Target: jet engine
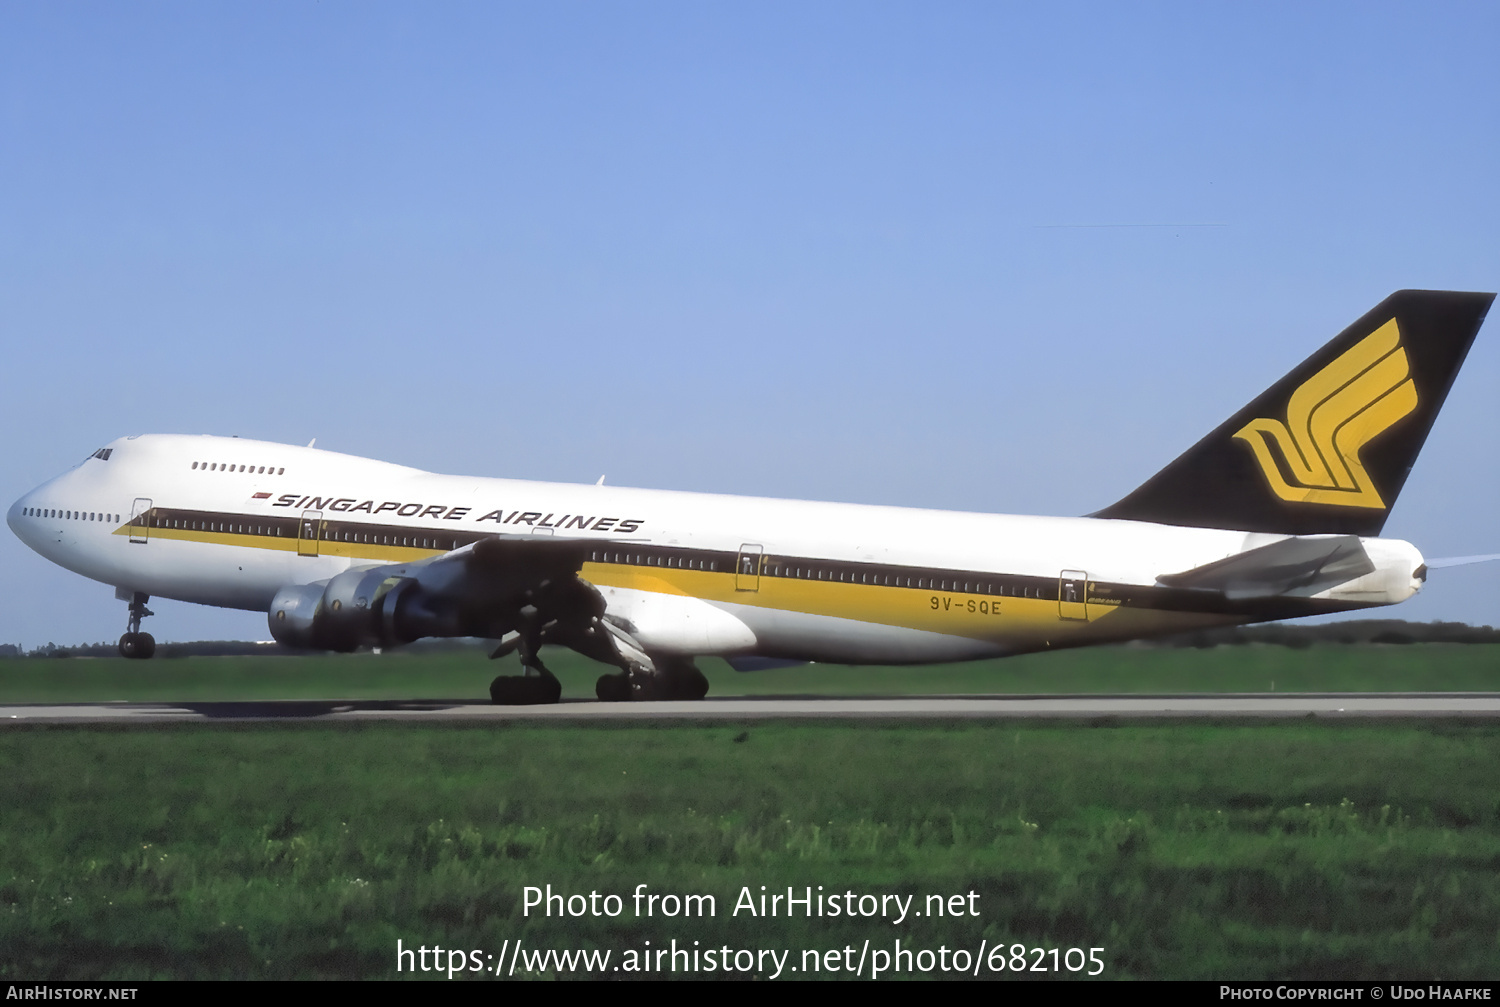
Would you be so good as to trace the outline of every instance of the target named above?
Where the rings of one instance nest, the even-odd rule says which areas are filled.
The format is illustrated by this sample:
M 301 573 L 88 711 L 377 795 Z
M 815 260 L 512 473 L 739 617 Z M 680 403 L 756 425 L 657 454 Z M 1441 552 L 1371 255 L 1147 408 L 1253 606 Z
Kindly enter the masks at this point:
M 274 597 L 268 613 L 269 630 L 277 641 L 289 647 L 349 652 L 364 646 L 394 646 L 430 636 L 474 635 L 481 627 L 467 626 L 457 611 L 424 588 L 418 579 L 388 567 L 349 571 L 327 581 L 283 587 Z

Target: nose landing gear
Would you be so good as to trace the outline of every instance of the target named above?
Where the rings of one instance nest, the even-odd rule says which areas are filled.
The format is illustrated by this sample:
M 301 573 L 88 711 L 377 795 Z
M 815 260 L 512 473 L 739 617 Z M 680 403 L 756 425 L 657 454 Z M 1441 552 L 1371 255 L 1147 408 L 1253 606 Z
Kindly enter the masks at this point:
M 140 591 L 133 594 L 129 607 L 128 631 L 119 639 L 118 646 L 119 652 L 122 657 L 134 659 L 146 659 L 152 657 L 155 651 L 155 641 L 151 635 L 140 631 L 141 620 L 154 614 L 145 606 L 150 597 Z

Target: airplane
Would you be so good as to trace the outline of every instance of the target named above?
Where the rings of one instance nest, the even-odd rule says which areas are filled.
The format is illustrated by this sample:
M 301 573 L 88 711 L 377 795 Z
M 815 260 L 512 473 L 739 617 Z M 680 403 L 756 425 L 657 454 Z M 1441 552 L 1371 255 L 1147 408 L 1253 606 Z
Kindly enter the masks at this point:
M 6 518 L 13 532 L 45 559 L 110 586 L 128 606 L 128 629 L 118 643 L 124 657 L 149 658 L 156 645 L 140 628 L 151 596 L 267 613 L 271 635 L 288 647 L 338 651 L 397 646 L 428 637 L 474 637 L 497 641 L 492 657 L 518 652 L 522 673 L 495 678 L 490 698 L 505 704 L 558 702 L 561 686 L 538 656 L 542 645 L 564 646 L 615 668 L 595 686 L 600 700 L 698 699 L 708 690 L 695 658 L 720 656 L 740 670 L 813 662 L 890 665 L 953 662 L 1130 640 L 1206 628 L 1399 604 L 1421 589 L 1429 569 L 1415 545 L 1379 535 L 1495 294 L 1407 290 L 1394 293 L 1122 500 L 1084 517 L 1013 516 L 525 481 L 443 475 L 320 449 L 217 436 L 141 435 L 118 439 L 14 503 Z

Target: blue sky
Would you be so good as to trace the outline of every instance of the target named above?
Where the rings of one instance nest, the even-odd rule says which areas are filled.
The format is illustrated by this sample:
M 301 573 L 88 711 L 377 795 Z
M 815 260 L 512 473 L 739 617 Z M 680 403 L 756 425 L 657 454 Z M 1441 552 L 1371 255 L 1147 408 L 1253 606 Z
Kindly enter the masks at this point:
M 0 340 L 7 364 L 0 494 L 8 502 L 123 433 L 204 432 L 303 443 L 450 472 L 800 497 L 1021 513 L 1087 513 L 1123 495 L 1395 288 L 1497 289 L 1500 284 L 1500 8 L 1492 4 L 384 4 L 0 4 Z M 1481 334 L 1385 531 L 1435 556 L 1500 551 L 1494 501 L 1500 498 L 1500 330 Z M 0 642 L 113 640 L 125 621 L 111 590 L 54 568 L 8 535 L 0 539 Z M 1500 623 L 1494 567 L 1447 571 L 1393 616 Z M 149 627 L 160 639 L 266 636 L 264 617 L 161 602 Z M 1063 227 L 1063 223 L 1221 226 Z

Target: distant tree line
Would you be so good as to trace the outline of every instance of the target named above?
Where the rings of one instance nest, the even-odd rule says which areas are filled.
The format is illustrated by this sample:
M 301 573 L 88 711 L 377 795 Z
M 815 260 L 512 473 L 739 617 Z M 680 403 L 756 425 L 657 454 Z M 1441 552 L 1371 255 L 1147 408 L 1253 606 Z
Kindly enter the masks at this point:
M 260 643 L 245 641 L 200 641 L 194 642 L 157 644 L 156 656 L 160 657 L 270 655 L 289 654 L 293 652 L 275 643 Z M 117 642 L 106 642 L 63 646 L 51 642 L 27 651 L 18 645 L 0 644 L 0 658 L 120 657 Z
M 1436 622 L 1423 623 L 1392 620 L 1359 620 L 1313 625 L 1274 623 L 1197 631 L 1135 644 L 1139 646 L 1204 648 L 1254 644 L 1282 646 L 1298 649 L 1325 644 L 1500 643 L 1500 631 L 1490 626 L 1475 626 L 1458 622 Z
M 170 642 L 158 643 L 156 653 L 157 658 L 175 658 L 195 656 L 282 656 L 305 655 L 309 652 L 286 647 L 273 641 L 218 641 Z M 63 646 L 50 642 L 44 645 L 28 650 L 17 644 L 0 644 L 0 658 L 94 658 L 119 656 L 117 642 L 106 642 Z M 403 654 L 493 649 L 493 642 L 468 638 L 423 640 L 400 649 Z

